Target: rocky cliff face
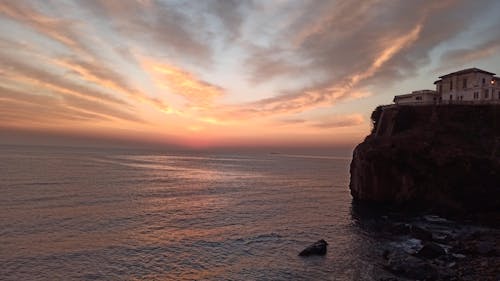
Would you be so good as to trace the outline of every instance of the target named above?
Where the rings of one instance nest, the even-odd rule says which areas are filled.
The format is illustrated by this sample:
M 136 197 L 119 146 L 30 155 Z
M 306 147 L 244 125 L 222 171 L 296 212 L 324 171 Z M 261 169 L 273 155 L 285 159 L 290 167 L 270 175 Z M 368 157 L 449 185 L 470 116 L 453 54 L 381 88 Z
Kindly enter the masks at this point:
M 500 105 L 446 105 L 441 106 L 391 106 L 383 108 L 379 107 L 372 113 L 373 131 L 364 141 L 355 148 L 350 168 L 351 174 L 350 189 L 354 200 L 376 203 L 387 203 L 407 207 L 430 208 L 447 211 L 468 211 L 472 210 L 493 211 L 500 211 Z

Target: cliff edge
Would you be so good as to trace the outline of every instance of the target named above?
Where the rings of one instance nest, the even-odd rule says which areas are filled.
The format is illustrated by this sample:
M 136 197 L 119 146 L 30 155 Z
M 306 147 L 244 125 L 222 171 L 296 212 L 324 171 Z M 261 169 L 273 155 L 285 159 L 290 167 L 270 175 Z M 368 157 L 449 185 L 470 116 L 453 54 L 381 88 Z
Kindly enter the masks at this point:
M 355 148 L 350 168 L 351 175 L 350 188 L 354 200 L 373 203 L 438 210 L 447 212 L 496 211 L 500 210 L 500 105 L 455 105 L 397 106 L 377 107 L 372 114 L 373 128 L 371 134 Z

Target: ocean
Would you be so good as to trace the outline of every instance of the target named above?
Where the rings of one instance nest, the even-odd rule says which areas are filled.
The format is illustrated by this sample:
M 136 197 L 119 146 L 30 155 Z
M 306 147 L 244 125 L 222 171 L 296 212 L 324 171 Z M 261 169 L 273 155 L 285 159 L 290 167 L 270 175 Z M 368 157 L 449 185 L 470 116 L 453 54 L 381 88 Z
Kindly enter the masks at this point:
M 157 152 L 137 150 L 14 146 L 0 146 L 0 280 L 371 280 L 376 260 L 376 241 L 360 226 L 353 211 L 348 187 L 350 158 L 329 156 L 259 153 Z M 305 247 L 321 238 L 329 243 L 327 256 L 299 257 L 298 253 Z

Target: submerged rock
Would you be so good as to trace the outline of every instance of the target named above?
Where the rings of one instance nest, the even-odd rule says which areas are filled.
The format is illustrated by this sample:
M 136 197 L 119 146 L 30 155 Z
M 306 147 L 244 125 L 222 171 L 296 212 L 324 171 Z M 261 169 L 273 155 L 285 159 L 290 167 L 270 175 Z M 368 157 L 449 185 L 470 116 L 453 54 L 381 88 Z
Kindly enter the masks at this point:
M 433 236 L 433 233 L 425 228 L 416 225 L 412 225 L 411 230 L 411 234 L 415 236 L 417 238 L 426 241 L 432 240 Z
M 391 272 L 403 277 L 421 280 L 434 280 L 438 277 L 438 272 L 436 268 L 431 265 L 423 260 L 417 258 L 407 254 L 400 250 L 396 250 L 390 254 L 387 262 L 385 268 Z
M 495 247 L 495 243 L 491 241 L 481 241 L 477 243 L 476 248 L 476 252 L 481 255 L 495 255 L 496 251 Z
M 325 255 L 327 251 L 327 247 L 328 243 L 323 239 L 320 240 L 312 244 L 303 250 L 299 253 L 299 256 L 303 256 L 320 255 Z
M 446 254 L 446 252 L 444 248 L 439 245 L 433 242 L 427 242 L 429 243 L 425 243 L 423 247 L 418 251 L 417 256 L 424 258 L 433 259 L 441 256 Z

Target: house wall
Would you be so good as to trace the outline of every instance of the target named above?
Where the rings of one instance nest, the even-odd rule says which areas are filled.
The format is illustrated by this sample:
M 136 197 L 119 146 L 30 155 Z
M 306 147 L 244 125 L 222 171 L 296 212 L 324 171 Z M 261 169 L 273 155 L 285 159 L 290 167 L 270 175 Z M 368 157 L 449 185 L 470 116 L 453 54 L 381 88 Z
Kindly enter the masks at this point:
M 433 93 L 420 93 L 418 94 L 414 94 L 406 96 L 400 97 L 402 96 L 396 96 L 395 99 L 395 103 L 398 104 L 432 104 L 436 102 L 437 95 Z
M 436 84 L 436 89 L 439 90 L 439 86 L 441 83 L 441 93 L 442 101 L 446 102 L 461 101 L 484 101 L 495 100 L 498 96 L 499 83 L 491 84 L 493 76 L 488 74 L 474 72 L 476 73 L 469 73 L 443 78 L 441 82 Z

